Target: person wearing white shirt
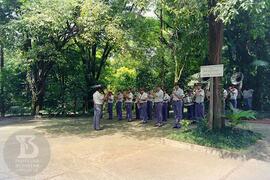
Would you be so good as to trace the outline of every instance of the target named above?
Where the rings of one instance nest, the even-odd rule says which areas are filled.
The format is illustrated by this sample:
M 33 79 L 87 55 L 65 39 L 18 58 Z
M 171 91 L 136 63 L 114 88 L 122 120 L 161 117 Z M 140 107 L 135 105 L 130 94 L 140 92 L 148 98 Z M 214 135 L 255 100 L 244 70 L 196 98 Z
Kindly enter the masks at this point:
M 107 105 L 108 108 L 109 120 L 112 120 L 113 118 L 113 107 L 114 97 L 111 91 L 109 91 L 107 95 L 107 103 L 108 107 Z
M 147 110 L 148 120 L 152 120 L 153 105 L 154 98 L 153 94 L 153 90 L 152 90 L 148 92 L 147 106 Z
M 229 87 L 230 101 L 231 104 L 233 108 L 237 108 L 237 103 L 238 91 L 234 86 L 230 86 L 232 87 Z
M 138 102 L 139 104 L 140 118 L 142 121 L 142 123 L 147 123 L 148 118 L 147 115 L 147 104 L 148 94 L 143 90 L 145 89 L 141 88 L 140 91 Z
M 140 95 L 140 90 L 139 90 L 135 92 L 135 119 L 140 120 L 141 119 L 140 114 L 140 105 L 139 100 L 141 93 Z
M 123 99 L 123 95 L 121 91 L 118 91 L 116 101 L 116 111 L 118 119 L 120 122 L 122 119 L 122 109 Z
M 154 94 L 155 111 L 156 122 L 156 126 L 161 127 L 163 125 L 162 120 L 162 109 L 163 101 L 164 93 L 159 86 L 156 88 L 156 92 Z
M 205 107 L 204 107 L 205 91 L 201 88 L 201 84 L 199 83 L 198 83 L 195 88 L 195 119 L 198 120 L 202 120 L 204 117 L 204 111 Z
M 170 99 L 170 97 L 164 88 L 164 95 L 163 99 L 162 112 L 163 122 L 167 122 L 168 114 L 168 110 Z
M 194 120 L 195 116 L 195 110 L 194 99 L 194 95 L 193 90 L 188 90 L 188 92 L 185 97 L 184 100 L 185 107 L 187 108 L 187 118 L 190 120 Z
M 133 92 L 132 94 L 131 90 L 128 90 L 126 94 L 125 92 L 125 97 L 126 113 L 126 117 L 129 123 L 130 122 L 132 121 L 132 110 L 133 96 Z
M 252 108 L 252 102 L 254 90 L 253 89 L 249 89 L 245 88 L 243 92 L 244 106 L 246 110 L 251 110 Z
M 175 118 L 175 121 L 173 129 L 174 128 L 181 128 L 180 121 L 182 120 L 183 116 L 182 110 L 183 106 L 183 102 L 184 92 L 179 86 L 179 85 L 176 84 L 174 87 L 171 97 L 172 97 L 174 114 Z
M 101 130 L 100 127 L 100 122 L 102 111 L 102 106 L 104 102 L 104 95 L 102 94 L 102 90 L 101 86 L 100 86 L 93 95 L 94 109 L 93 126 L 94 129 L 97 130 Z
M 228 91 L 225 89 L 223 89 L 223 112 L 225 115 L 226 111 L 226 101 L 228 97 Z

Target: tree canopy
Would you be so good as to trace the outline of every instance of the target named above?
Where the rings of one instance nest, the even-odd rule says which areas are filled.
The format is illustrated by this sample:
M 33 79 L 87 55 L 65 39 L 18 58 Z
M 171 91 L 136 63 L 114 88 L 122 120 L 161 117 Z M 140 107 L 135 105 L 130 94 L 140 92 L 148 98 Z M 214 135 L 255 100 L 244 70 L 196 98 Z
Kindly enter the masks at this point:
M 224 40 L 221 49 L 221 56 L 222 62 L 225 66 L 225 76 L 222 81 L 225 88 L 230 84 L 230 78 L 234 70 L 242 71 L 245 77 L 244 85 L 251 86 L 255 91 L 256 109 L 261 110 L 270 110 L 270 97 L 268 92 L 270 85 L 269 57 L 270 47 L 270 24 L 270 2 L 266 0 L 218 0 L 211 6 L 212 0 L 159 0 L 155 1 L 137 0 L 37 0 L 0 0 L 1 93 L 1 114 L 28 113 L 37 114 L 42 112 L 47 113 L 85 113 L 90 112 L 92 101 L 93 85 L 100 83 L 105 85 L 113 91 L 143 87 L 150 89 L 159 84 L 170 90 L 174 83 L 179 83 L 184 89 L 188 89 L 188 83 L 192 75 L 199 72 L 200 65 L 209 64 L 209 20 L 212 14 L 215 21 L 224 25 Z

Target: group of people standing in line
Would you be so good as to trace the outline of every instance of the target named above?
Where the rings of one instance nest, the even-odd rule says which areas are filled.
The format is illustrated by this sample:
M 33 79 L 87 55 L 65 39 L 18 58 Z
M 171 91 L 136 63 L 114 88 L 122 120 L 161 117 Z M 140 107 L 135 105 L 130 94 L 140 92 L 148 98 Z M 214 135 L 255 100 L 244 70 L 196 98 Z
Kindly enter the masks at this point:
M 97 91 L 93 94 L 94 108 L 94 112 L 93 125 L 95 130 L 100 130 L 100 120 L 102 117 L 104 104 L 106 104 L 110 121 L 113 119 L 114 105 L 116 110 L 117 118 L 120 122 L 123 118 L 123 110 L 125 110 L 126 118 L 128 122 L 132 121 L 134 112 L 133 109 L 135 109 L 135 119 L 141 120 L 143 124 L 147 123 L 155 117 L 155 126 L 160 127 L 166 123 L 169 116 L 169 110 L 171 106 L 174 113 L 174 124 L 173 128 L 181 128 L 180 122 L 184 117 L 184 108 L 188 109 L 185 118 L 191 120 L 198 121 L 204 118 L 205 114 L 205 104 L 207 104 L 209 97 L 209 92 L 207 89 L 203 90 L 201 83 L 194 84 L 194 89 L 189 90 L 185 93 L 176 83 L 170 96 L 167 91 L 158 86 L 153 90 L 147 91 L 143 88 L 140 88 L 136 93 L 129 89 L 125 91 L 119 91 L 114 95 L 111 90 L 105 94 L 101 86 L 97 87 Z M 239 97 L 243 97 L 243 107 L 246 111 L 252 109 L 252 101 L 254 90 L 245 88 L 241 92 L 236 86 L 232 85 L 227 89 L 224 89 L 223 93 L 224 97 L 224 111 L 226 106 L 230 104 L 234 108 L 240 108 L 239 101 Z
M 123 118 L 123 107 L 125 107 L 126 114 L 126 118 L 128 122 L 132 121 L 133 117 L 133 109 L 135 109 L 135 113 L 136 119 L 140 119 L 144 125 L 146 123 L 154 117 L 156 121 L 155 125 L 159 127 L 163 126 L 167 121 L 169 114 L 169 108 L 171 104 L 174 112 L 174 124 L 173 128 L 181 128 L 180 122 L 183 118 L 184 111 L 184 107 L 188 108 L 187 109 L 188 115 L 187 119 L 194 120 L 199 120 L 204 118 L 204 114 L 205 109 L 204 105 L 205 93 L 200 83 L 195 85 L 194 90 L 190 90 L 186 95 L 183 90 L 178 86 L 180 85 L 175 85 L 171 94 L 169 95 L 167 91 L 158 86 L 154 90 L 146 91 L 143 87 L 137 92 L 132 92 L 131 89 L 124 91 L 118 91 L 115 96 L 110 90 L 107 94 L 103 93 L 102 87 L 98 87 L 96 91 L 93 95 L 94 107 L 94 118 L 93 118 L 95 130 L 100 130 L 100 119 L 102 118 L 103 106 L 106 101 L 109 119 L 113 119 L 113 109 L 115 103 L 117 117 L 120 122 Z

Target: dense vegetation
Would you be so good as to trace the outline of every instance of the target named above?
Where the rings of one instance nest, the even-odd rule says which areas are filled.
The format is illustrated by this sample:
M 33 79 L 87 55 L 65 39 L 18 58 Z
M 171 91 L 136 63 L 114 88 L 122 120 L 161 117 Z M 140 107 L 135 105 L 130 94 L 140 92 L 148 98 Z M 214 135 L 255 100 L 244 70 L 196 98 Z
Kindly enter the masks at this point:
M 270 57 L 270 2 L 266 0 L 241 0 L 215 1 L 214 7 L 211 0 L 160 0 L 156 1 L 140 0 L 30 0 L 0 0 L 0 62 L 1 66 L 0 97 L 1 115 L 47 112 L 61 114 L 72 113 L 85 113 L 90 112 L 92 103 L 91 98 L 93 91 L 90 87 L 97 83 L 102 83 L 112 90 L 143 87 L 151 88 L 158 84 L 171 88 L 174 82 L 179 82 L 185 89 L 191 76 L 199 71 L 199 67 L 204 64 L 209 64 L 208 39 L 209 26 L 208 21 L 211 14 L 220 25 L 222 34 L 224 24 L 224 42 L 222 48 L 222 59 L 226 69 L 225 76 L 223 82 L 226 87 L 230 82 L 230 77 L 235 69 L 243 72 L 245 77 L 244 84 L 250 85 L 255 91 L 256 109 L 261 110 L 270 110 L 270 96 L 268 92 L 270 85 Z

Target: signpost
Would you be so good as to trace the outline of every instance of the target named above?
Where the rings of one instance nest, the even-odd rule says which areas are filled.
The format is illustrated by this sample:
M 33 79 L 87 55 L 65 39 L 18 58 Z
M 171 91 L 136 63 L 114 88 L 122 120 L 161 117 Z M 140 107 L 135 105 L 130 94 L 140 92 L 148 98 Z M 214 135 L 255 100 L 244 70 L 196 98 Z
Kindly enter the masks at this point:
M 203 78 L 210 77 L 210 96 L 209 111 L 209 115 L 208 120 L 209 126 L 212 130 L 213 127 L 214 113 L 213 114 L 214 104 L 214 97 L 213 99 L 214 90 L 213 92 L 214 86 L 214 77 L 222 77 L 224 73 L 224 65 L 222 64 L 218 65 L 215 65 L 201 66 L 200 71 L 200 77 Z
M 201 66 L 200 71 L 200 76 L 201 78 L 208 77 L 223 77 L 224 69 L 224 65 L 222 64 L 218 65 L 215 65 Z

